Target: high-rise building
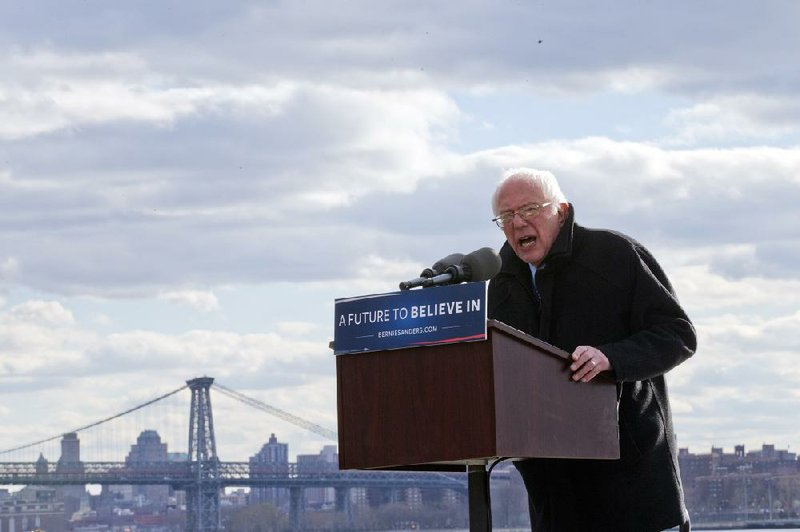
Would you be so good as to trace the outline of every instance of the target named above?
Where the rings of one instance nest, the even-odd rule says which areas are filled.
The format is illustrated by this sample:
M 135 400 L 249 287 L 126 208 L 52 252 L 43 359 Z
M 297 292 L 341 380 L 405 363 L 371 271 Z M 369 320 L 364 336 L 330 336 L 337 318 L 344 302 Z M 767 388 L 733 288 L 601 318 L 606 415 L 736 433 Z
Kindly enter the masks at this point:
M 319 454 L 311 455 L 297 455 L 297 466 L 299 474 L 308 473 L 314 473 L 333 472 L 338 471 L 338 458 L 337 447 L 334 445 L 325 445 Z M 305 490 L 306 504 L 313 508 L 333 507 L 335 503 L 335 492 L 334 488 L 308 488 Z
M 56 471 L 60 473 L 80 474 L 84 472 L 84 467 L 80 460 L 80 441 L 76 432 L 63 434 L 61 441 L 61 455 L 56 465 Z M 59 486 L 56 491 L 56 499 L 64 502 L 64 511 L 67 518 L 70 518 L 76 512 L 88 506 L 88 498 L 84 486 L 80 485 L 68 485 L 66 486 Z
M 162 443 L 158 432 L 154 430 L 144 430 L 138 435 L 136 443 L 132 445 L 129 453 L 126 458 L 126 464 L 153 462 L 166 462 L 168 458 L 167 443 Z
M 167 462 L 169 456 L 167 443 L 161 441 L 160 435 L 154 430 L 144 430 L 139 435 L 135 444 L 131 445 L 131 449 L 125 460 L 127 466 L 141 468 L 156 467 Z M 147 486 L 134 486 L 132 490 L 133 499 L 138 499 L 140 506 L 154 506 L 160 509 L 164 508 L 167 504 L 170 493 L 170 487 L 166 485 L 151 485 Z
M 288 458 L 288 444 L 278 442 L 274 432 L 266 443 L 262 446 L 261 450 L 249 459 L 251 475 L 256 476 L 260 473 L 273 474 L 289 474 Z M 270 503 L 279 508 L 287 506 L 289 500 L 288 491 L 283 488 L 252 487 L 250 493 L 250 504 Z
M 80 441 L 76 432 L 63 434 L 61 441 L 61 455 L 58 463 L 72 464 L 80 462 Z

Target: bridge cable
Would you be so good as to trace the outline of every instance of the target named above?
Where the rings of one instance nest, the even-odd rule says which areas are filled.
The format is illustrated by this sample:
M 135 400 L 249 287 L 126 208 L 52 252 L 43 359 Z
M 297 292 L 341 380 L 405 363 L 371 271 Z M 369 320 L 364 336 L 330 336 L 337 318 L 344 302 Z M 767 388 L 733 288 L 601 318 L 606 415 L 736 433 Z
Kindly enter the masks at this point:
M 32 447 L 62 438 L 64 434 L 71 433 L 75 433 L 97 426 L 128 414 L 171 396 L 187 388 L 187 385 L 184 385 L 179 388 L 115 415 L 109 417 L 79 428 L 59 434 L 55 436 L 9 449 L 0 450 L 0 454 L 4 454 Z
M 222 393 L 247 405 L 260 410 L 264 411 L 300 427 L 310 431 L 331 440 L 338 440 L 338 436 L 336 432 L 269 405 L 222 385 L 214 381 L 213 388 L 217 389 Z

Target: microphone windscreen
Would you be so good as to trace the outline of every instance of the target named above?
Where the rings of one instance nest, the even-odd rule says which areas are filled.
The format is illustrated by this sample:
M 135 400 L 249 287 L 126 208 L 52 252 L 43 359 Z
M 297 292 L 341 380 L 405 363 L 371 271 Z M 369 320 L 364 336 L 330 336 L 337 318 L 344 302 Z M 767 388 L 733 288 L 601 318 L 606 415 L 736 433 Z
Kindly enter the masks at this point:
M 453 253 L 435 262 L 430 268 L 434 273 L 435 276 L 442 273 L 450 266 L 457 265 L 461 263 L 465 255 L 461 253 Z
M 480 281 L 489 280 L 500 271 L 502 263 L 500 256 L 491 248 L 485 247 L 468 254 L 462 259 L 462 264 L 468 268 L 469 274 L 468 281 Z

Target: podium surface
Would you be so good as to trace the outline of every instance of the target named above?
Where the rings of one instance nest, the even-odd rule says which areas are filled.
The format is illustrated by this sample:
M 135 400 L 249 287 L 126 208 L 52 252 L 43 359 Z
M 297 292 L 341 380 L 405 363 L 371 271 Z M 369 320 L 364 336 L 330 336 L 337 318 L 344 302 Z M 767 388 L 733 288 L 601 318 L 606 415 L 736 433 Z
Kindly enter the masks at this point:
M 501 457 L 531 457 L 613 459 L 619 458 L 619 450 L 615 383 L 598 377 L 586 384 L 571 381 L 569 354 L 497 321 L 489 320 L 487 340 L 339 355 L 336 361 L 340 469 L 446 469 L 463 470 L 465 464 Z

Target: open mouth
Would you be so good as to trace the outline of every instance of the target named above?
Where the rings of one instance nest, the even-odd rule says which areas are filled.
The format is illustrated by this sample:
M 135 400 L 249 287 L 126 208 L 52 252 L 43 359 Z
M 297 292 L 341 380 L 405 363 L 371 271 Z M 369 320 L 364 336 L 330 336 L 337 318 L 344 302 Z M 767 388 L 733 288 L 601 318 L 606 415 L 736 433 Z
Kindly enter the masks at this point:
M 520 247 L 525 248 L 535 245 L 536 241 L 537 240 L 535 236 L 524 236 L 519 239 L 518 242 L 520 246 Z

